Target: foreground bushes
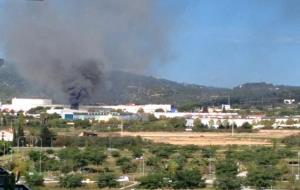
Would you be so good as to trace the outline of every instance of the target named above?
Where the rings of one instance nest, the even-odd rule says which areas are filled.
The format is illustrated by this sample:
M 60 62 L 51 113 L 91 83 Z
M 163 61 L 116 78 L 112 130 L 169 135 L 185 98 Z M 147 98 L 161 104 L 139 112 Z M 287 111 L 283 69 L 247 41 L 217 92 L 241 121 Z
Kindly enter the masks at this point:
M 43 180 L 44 176 L 42 174 L 35 172 L 31 172 L 33 173 L 27 173 L 25 176 L 26 183 L 30 186 L 43 186 L 44 184 L 44 178 Z
M 83 177 L 81 175 L 75 174 L 68 174 L 70 175 L 63 176 L 61 177 L 59 182 L 61 187 L 68 188 L 73 188 L 80 187 L 84 184 L 82 184 Z
M 294 135 L 286 137 L 282 140 L 282 143 L 286 144 L 288 146 L 300 146 L 300 135 Z
M 169 188 L 180 189 L 195 189 L 204 188 L 205 186 L 205 181 L 202 177 L 201 173 L 199 171 L 191 169 L 186 169 L 182 170 L 177 170 L 174 176 L 169 176 L 168 174 L 158 173 L 153 173 L 146 176 L 142 177 L 139 179 L 140 183 L 140 188 L 149 189 Z

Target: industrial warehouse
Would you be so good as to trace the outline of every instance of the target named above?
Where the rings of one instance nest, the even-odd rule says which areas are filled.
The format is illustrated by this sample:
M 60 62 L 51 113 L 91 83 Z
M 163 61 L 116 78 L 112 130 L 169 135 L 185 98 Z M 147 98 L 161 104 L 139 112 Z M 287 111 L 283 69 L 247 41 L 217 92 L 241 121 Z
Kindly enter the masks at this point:
M 26 114 L 35 117 L 40 117 L 39 114 L 31 114 L 29 110 L 40 107 L 45 108 L 47 114 L 58 114 L 62 119 L 70 121 L 74 120 L 107 121 L 113 118 L 123 121 L 134 120 L 138 120 L 143 118 L 140 114 L 153 114 L 157 119 L 165 117 L 166 118 L 182 118 L 186 119 L 186 126 L 188 130 L 193 128 L 195 119 L 200 119 L 203 124 L 208 126 L 211 128 L 217 128 L 222 124 L 227 123 L 239 127 L 246 123 L 252 124 L 254 128 L 262 128 L 264 121 L 268 121 L 273 120 L 272 127 L 277 128 L 279 127 L 284 128 L 300 128 L 300 116 L 286 117 L 280 116 L 282 117 L 271 118 L 263 114 L 251 114 L 244 116 L 239 115 L 236 110 L 230 108 L 230 105 L 223 105 L 219 108 L 212 107 L 208 108 L 208 112 L 196 111 L 198 112 L 178 112 L 175 107 L 175 106 L 167 104 L 155 104 L 137 105 L 133 104 L 123 105 L 103 105 L 99 106 L 95 105 L 83 105 L 76 109 L 71 109 L 69 105 L 57 104 L 52 104 L 52 99 L 37 99 L 17 98 L 13 98 L 10 104 L 2 104 L 0 110 L 8 112 L 14 111 L 15 113 L 22 111 Z M 227 109 L 226 113 L 222 112 L 225 108 Z M 293 121 L 292 123 L 288 121 Z

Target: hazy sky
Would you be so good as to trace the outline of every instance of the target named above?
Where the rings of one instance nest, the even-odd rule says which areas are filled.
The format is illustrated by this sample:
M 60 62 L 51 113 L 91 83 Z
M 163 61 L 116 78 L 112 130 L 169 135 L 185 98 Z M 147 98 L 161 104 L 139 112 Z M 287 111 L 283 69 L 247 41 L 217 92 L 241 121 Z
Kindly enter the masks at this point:
M 167 9 L 173 9 L 179 12 L 174 15 L 175 27 L 171 34 L 171 40 L 172 58 L 168 64 L 153 65 L 153 74 L 160 77 L 182 82 L 213 86 L 232 87 L 247 82 L 259 82 L 264 81 L 277 84 L 300 85 L 300 0 L 162 0 L 162 5 Z M 1 3 L 8 0 L 0 0 L 0 20 L 10 18 L 1 18 Z M 0 56 L 4 53 L 0 51 Z M 0 43 L 0 49 L 3 44 Z

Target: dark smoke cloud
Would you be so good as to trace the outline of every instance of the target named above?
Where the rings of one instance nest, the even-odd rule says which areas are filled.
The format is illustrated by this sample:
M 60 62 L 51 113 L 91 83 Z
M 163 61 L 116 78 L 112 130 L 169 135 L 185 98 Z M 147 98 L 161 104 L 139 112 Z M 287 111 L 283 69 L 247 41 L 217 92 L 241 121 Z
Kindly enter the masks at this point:
M 54 99 L 68 100 L 76 107 L 81 101 L 97 101 L 97 94 L 101 93 L 101 85 L 103 85 L 103 73 L 109 70 L 123 70 L 131 72 L 144 72 L 152 62 L 165 62 L 169 57 L 168 39 L 171 23 L 171 14 L 163 11 L 160 6 L 160 2 L 155 0 L 56 0 L 34 1 L 8 0 L 1 4 L 2 8 L 0 24 L 1 32 L 0 40 L 4 41 L 5 46 L 6 58 L 15 64 L 19 72 L 24 78 L 48 91 L 52 92 Z

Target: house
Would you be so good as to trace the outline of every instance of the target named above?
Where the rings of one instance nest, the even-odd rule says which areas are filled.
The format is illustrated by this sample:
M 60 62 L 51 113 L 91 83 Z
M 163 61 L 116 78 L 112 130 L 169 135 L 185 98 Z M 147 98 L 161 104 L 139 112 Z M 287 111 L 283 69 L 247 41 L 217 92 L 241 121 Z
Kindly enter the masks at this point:
M 13 141 L 13 132 L 10 130 L 0 130 L 0 141 L 4 141 L 11 142 Z

